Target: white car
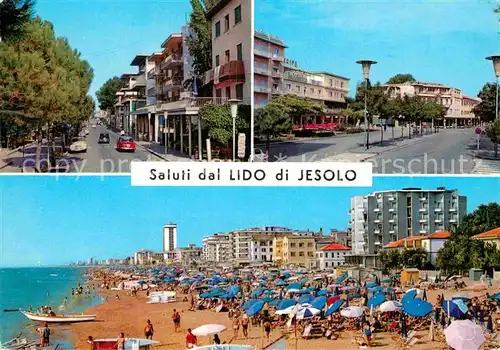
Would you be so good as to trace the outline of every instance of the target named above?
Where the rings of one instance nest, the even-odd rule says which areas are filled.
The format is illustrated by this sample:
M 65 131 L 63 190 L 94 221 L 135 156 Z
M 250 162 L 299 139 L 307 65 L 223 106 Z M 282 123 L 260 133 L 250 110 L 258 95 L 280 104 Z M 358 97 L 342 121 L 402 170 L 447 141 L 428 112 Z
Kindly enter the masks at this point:
M 69 148 L 69 151 L 73 153 L 86 152 L 88 147 L 87 142 L 82 138 L 74 138 Z
M 96 124 L 92 124 L 92 128 L 96 128 Z

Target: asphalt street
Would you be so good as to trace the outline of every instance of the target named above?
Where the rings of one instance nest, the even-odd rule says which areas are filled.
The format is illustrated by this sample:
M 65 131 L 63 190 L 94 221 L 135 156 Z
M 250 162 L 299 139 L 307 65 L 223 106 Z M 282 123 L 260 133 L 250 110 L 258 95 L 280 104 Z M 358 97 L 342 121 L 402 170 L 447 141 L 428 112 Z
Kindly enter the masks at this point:
M 392 141 L 392 133 L 389 128 L 384 134 L 384 145 L 377 144 L 381 136 L 380 130 L 370 132 L 370 143 L 374 143 L 367 151 L 363 145 L 365 141 L 365 134 L 342 135 L 318 139 L 284 142 L 271 144 L 269 155 L 269 161 L 302 162 L 331 161 L 371 161 L 374 165 L 373 173 L 396 174 L 468 174 L 473 172 L 475 164 L 474 157 L 470 155 L 470 151 L 475 147 L 476 139 L 473 129 L 444 129 L 435 134 L 429 133 L 423 136 L 407 138 L 408 129 L 404 130 L 405 139 Z M 401 136 L 401 129 L 397 129 L 393 135 L 397 138 Z M 258 148 L 256 154 L 260 153 Z
M 116 150 L 116 143 L 120 135 L 101 126 L 94 128 L 89 128 L 90 133 L 86 138 L 88 145 L 88 149 L 86 153 L 82 153 L 78 155 L 81 159 L 81 161 L 73 165 L 73 172 L 90 173 L 129 173 L 131 161 L 163 161 L 162 159 L 152 154 L 137 144 L 135 153 L 120 152 Z M 108 133 L 110 136 L 110 144 L 99 144 L 98 141 L 100 133 Z

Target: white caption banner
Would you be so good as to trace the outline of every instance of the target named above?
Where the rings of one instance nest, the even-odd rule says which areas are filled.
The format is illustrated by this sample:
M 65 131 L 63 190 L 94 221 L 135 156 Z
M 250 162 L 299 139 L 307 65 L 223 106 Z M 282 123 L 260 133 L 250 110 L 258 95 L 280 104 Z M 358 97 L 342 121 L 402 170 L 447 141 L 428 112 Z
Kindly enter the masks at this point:
M 131 167 L 131 186 L 237 186 L 298 187 L 302 186 L 309 187 L 372 187 L 372 163 L 323 162 L 319 163 L 286 163 L 282 162 L 270 163 L 221 163 L 199 162 L 132 162 Z

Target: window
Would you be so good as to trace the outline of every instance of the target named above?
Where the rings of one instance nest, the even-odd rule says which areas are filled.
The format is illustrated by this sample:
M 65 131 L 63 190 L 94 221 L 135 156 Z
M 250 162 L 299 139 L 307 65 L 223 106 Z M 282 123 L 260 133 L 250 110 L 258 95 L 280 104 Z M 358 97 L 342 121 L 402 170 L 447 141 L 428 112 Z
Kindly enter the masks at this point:
M 296 253 L 294 252 L 290 252 L 290 256 L 293 257 L 297 256 L 296 255 Z
M 216 97 L 221 98 L 222 96 L 222 94 L 221 89 L 216 89 Z
M 308 257 L 313 257 L 313 252 L 308 252 Z
M 215 60 L 215 66 L 219 66 L 220 64 L 220 56 L 218 55 L 216 55 Z
M 309 247 L 313 247 L 313 243 L 308 243 L 307 246 Z
M 239 84 L 235 86 L 236 90 L 236 98 L 239 100 L 243 100 L 243 84 Z
M 240 44 L 238 44 L 236 48 L 237 50 L 237 60 L 242 61 L 243 59 L 242 46 L 241 42 Z
M 226 50 L 225 53 L 225 63 L 228 63 L 230 60 L 230 50 Z
M 299 248 L 301 248 L 305 245 L 303 243 L 299 243 Z
M 225 32 L 229 31 L 230 23 L 229 19 L 229 15 L 228 13 L 225 17 L 225 21 L 224 32 Z
M 299 252 L 299 256 L 303 257 L 304 256 L 304 252 Z
M 296 246 L 296 243 L 290 243 L 290 247 L 293 248 L 297 247 Z
M 225 90 L 225 96 L 227 99 L 231 99 L 231 90 L 230 86 L 227 86 Z
M 234 9 L 234 19 L 235 25 L 240 23 L 241 21 L 241 4 Z
M 216 21 L 215 28 L 215 36 L 216 38 L 220 36 L 221 35 L 221 31 L 220 22 L 219 20 L 217 23 Z

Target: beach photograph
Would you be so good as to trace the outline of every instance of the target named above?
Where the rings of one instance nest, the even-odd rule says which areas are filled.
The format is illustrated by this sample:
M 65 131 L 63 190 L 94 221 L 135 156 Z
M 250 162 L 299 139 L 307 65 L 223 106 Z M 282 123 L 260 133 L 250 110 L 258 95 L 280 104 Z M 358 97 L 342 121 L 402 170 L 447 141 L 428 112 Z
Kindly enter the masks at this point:
M 492 190 L 500 186 L 498 178 L 408 177 L 377 177 L 370 188 L 255 188 L 221 187 L 133 188 L 128 177 L 60 177 L 3 177 L 0 182 L 0 341 L 2 349 L 216 349 L 219 344 L 231 349 L 353 349 L 373 347 L 383 349 L 410 348 L 421 349 L 495 349 L 497 333 L 500 328 L 499 306 L 500 230 L 500 192 Z

